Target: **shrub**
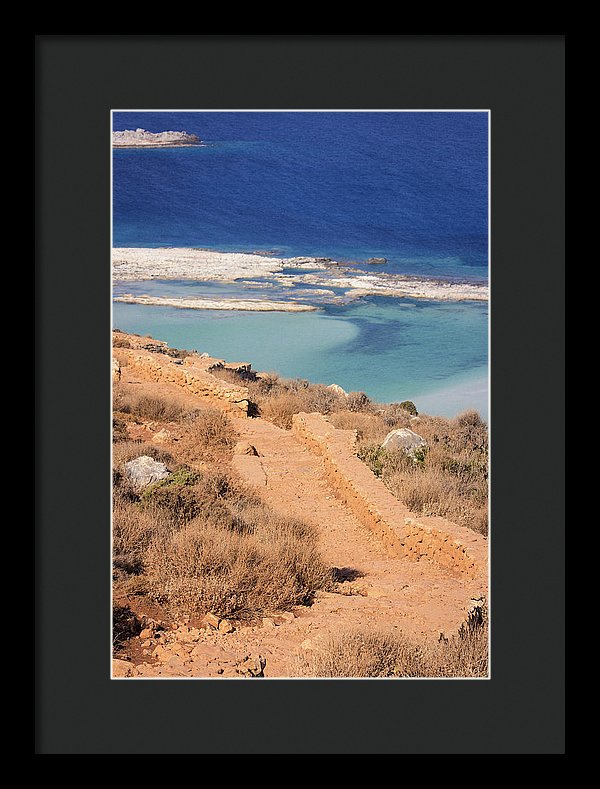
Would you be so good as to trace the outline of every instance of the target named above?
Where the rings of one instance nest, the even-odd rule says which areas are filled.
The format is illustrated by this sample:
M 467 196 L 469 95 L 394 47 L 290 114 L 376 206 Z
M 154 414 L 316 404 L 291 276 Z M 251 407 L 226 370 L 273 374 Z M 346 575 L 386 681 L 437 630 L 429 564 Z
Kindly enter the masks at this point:
M 116 330 L 113 330 L 112 343 L 113 347 L 131 348 L 131 343 L 128 337 L 122 334 Z
M 143 507 L 157 507 L 167 510 L 177 522 L 186 522 L 197 516 L 202 510 L 203 503 L 191 488 L 200 478 L 199 474 L 185 467 L 181 467 L 170 475 L 169 477 L 151 484 L 145 488 L 140 497 L 140 502 Z
M 359 448 L 357 455 L 370 469 L 377 477 L 381 477 L 383 470 L 386 451 L 378 444 L 376 445 L 364 445 Z
M 487 612 L 483 610 L 481 617 L 462 626 L 458 634 L 449 639 L 443 637 L 435 644 L 417 645 L 402 635 L 360 630 L 343 631 L 331 637 L 321 653 L 317 653 L 300 668 L 303 676 L 328 677 L 354 677 L 358 678 L 375 677 L 486 677 L 488 673 L 488 627 Z
M 172 531 L 178 527 L 178 523 L 172 514 L 167 510 L 147 506 L 141 509 L 136 500 L 118 496 L 114 498 L 113 507 L 112 533 L 113 539 L 113 556 L 115 564 L 128 572 L 137 574 L 143 570 L 143 560 L 145 551 L 152 540 L 159 534 Z
M 408 411 L 401 407 L 401 404 L 397 403 L 392 403 L 383 406 L 379 411 L 379 414 L 388 431 L 391 429 L 395 429 L 411 426 L 411 416 Z
M 116 416 L 113 416 L 112 433 L 112 438 L 113 442 L 121 442 L 129 440 L 129 434 L 126 425 L 127 425 L 126 421 Z
M 137 558 L 144 569 L 147 593 L 156 601 L 178 613 L 198 613 L 210 610 L 222 616 L 251 617 L 269 610 L 311 602 L 316 591 L 332 584 L 332 573 L 320 557 L 315 530 L 303 521 L 276 514 L 251 490 L 230 474 L 211 471 L 192 472 L 188 469 L 179 469 L 169 479 L 153 484 L 141 495 L 140 507 L 130 503 L 120 505 L 120 511 L 115 517 L 115 554 Z
M 349 412 L 358 412 L 369 411 L 373 409 L 373 404 L 369 397 L 363 392 L 351 392 L 347 394 L 346 402 L 346 406 Z
M 237 434 L 228 416 L 221 410 L 214 408 L 207 408 L 196 412 L 184 421 L 178 446 L 180 457 L 189 462 L 194 462 L 200 460 L 218 460 L 231 455 L 237 438 Z
M 379 415 L 371 413 L 343 411 L 338 411 L 327 416 L 329 420 L 337 429 L 348 430 L 356 430 L 358 439 L 381 443 L 388 432 Z
M 112 635 L 113 649 L 118 649 L 132 637 L 139 634 L 142 628 L 140 623 L 132 610 L 127 606 L 113 605 L 112 614 Z
M 146 553 L 150 592 L 157 601 L 180 612 L 197 613 L 210 610 L 220 616 L 252 617 L 272 610 L 311 603 L 317 590 L 331 584 L 331 571 L 322 561 L 314 540 L 298 539 L 291 530 L 286 534 L 281 534 L 281 521 L 278 529 L 265 528 L 257 521 L 254 531 L 246 533 L 220 528 L 199 516 L 179 530 L 153 540 Z M 263 517 L 268 522 L 269 516 L 266 510 Z
M 409 413 L 410 415 L 417 416 L 418 414 L 417 408 L 413 402 L 408 400 L 403 402 L 399 403 L 399 408 Z
M 166 422 L 175 422 L 188 418 L 195 413 L 175 400 L 157 396 L 143 395 L 137 397 L 131 396 L 122 402 L 119 410 L 132 414 L 141 419 Z
M 321 384 L 314 384 L 302 379 L 281 379 L 274 373 L 248 374 L 240 373 L 224 368 L 212 368 L 212 374 L 229 382 L 242 384 L 248 388 L 250 400 L 257 410 L 257 414 L 285 429 L 290 429 L 293 415 L 302 412 L 316 412 L 328 414 L 334 411 L 346 408 L 346 397 Z

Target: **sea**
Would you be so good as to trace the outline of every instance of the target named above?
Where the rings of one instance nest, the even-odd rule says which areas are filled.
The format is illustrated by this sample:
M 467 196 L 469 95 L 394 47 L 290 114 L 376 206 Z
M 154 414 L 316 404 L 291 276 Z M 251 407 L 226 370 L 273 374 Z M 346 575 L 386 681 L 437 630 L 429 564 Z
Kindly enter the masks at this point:
M 113 130 L 142 128 L 154 132 L 169 130 L 194 132 L 206 143 L 203 147 L 113 150 L 113 247 L 196 247 L 227 252 L 258 252 L 282 257 L 313 256 L 360 264 L 370 258 L 386 257 L 385 272 L 453 282 L 488 283 L 488 113 L 481 112 L 113 112 Z M 179 348 L 196 349 L 227 360 L 251 362 L 254 368 L 326 384 L 337 383 L 348 391 L 363 391 L 379 403 L 412 400 L 420 411 L 449 417 L 472 408 L 488 419 L 488 302 L 454 302 L 366 295 L 347 304 L 318 303 L 318 312 L 299 313 L 185 309 L 114 302 L 113 327 L 150 335 Z M 154 280 L 127 284 L 127 292 L 174 297 L 215 294 L 249 298 L 248 285 Z

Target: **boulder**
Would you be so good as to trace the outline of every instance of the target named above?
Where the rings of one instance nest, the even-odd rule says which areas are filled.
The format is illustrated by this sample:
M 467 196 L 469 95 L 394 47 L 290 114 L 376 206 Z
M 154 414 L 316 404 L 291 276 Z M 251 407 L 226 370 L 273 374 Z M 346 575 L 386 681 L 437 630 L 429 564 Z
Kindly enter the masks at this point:
M 384 257 L 375 257 L 367 259 L 366 263 L 368 264 L 379 265 L 386 264 L 388 260 Z
M 415 450 L 419 448 L 426 448 L 428 445 L 424 438 L 407 428 L 400 428 L 392 431 L 387 435 L 382 444 L 381 447 L 388 450 L 402 450 L 407 454 L 412 456 Z
M 337 384 L 333 383 L 333 384 L 327 386 L 326 388 L 342 396 L 347 398 L 348 394 L 342 387 Z
M 148 456 L 144 455 L 128 462 L 124 466 L 125 474 L 133 484 L 137 488 L 141 489 L 152 483 L 169 477 L 169 472 L 165 464 L 155 460 Z
M 121 379 L 121 367 L 118 359 L 112 357 L 112 377 L 113 383 L 118 383 Z

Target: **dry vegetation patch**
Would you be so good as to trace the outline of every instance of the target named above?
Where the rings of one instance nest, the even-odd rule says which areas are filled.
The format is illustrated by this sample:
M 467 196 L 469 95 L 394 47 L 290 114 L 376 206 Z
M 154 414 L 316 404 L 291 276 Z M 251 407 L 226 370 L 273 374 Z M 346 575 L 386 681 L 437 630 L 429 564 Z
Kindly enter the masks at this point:
M 117 393 L 120 413 L 129 418 L 175 424 L 178 440 L 170 442 L 168 450 L 140 441 L 127 440 L 118 421 L 113 437 L 113 552 L 116 599 L 123 593 L 142 595 L 177 616 L 211 611 L 219 616 L 249 619 L 273 610 L 311 603 L 317 590 L 332 587 L 332 570 L 321 560 L 315 531 L 305 522 L 276 514 L 230 470 L 229 460 L 238 437 L 228 416 L 217 408 L 189 409 L 162 397 L 137 397 L 121 387 Z M 166 464 L 170 476 L 148 486 L 141 492 L 133 489 L 124 472 L 124 463 L 145 454 Z
M 482 611 L 462 627 L 457 635 L 450 638 L 442 638 L 435 644 L 416 644 L 401 634 L 395 634 L 357 629 L 339 632 L 331 637 L 323 650 L 306 660 L 301 667 L 300 673 L 305 676 L 362 678 L 373 677 L 389 678 L 398 677 L 463 677 L 468 678 L 488 676 L 488 620 L 486 611 Z
M 376 414 L 337 412 L 330 415 L 329 419 L 338 429 L 352 429 L 357 431 L 357 454 L 400 500 L 415 514 L 441 516 L 486 535 L 488 527 L 488 447 L 487 426 L 475 411 L 468 411 L 452 419 L 420 415 L 417 421 L 411 420 L 411 415 L 395 404 L 382 407 Z M 428 448 L 415 450 L 412 458 L 400 450 L 385 450 L 380 445 L 389 431 L 402 427 L 409 427 L 427 440 Z

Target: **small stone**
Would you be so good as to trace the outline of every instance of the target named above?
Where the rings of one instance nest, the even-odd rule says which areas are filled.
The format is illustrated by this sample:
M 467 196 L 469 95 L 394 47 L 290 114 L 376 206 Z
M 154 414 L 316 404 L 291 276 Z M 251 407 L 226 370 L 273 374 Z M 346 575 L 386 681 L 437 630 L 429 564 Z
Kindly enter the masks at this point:
M 188 654 L 192 651 L 192 646 L 188 644 L 178 642 L 173 644 L 169 648 L 171 653 L 177 655 L 184 656 Z
M 224 619 L 219 622 L 218 628 L 219 632 L 225 634 L 233 632 L 235 628 L 233 626 L 229 620 Z
M 167 665 L 171 668 L 177 669 L 181 670 L 184 669 L 184 662 L 183 658 L 178 655 L 173 655 L 167 660 Z
M 266 665 L 266 659 L 261 655 L 252 655 L 237 668 L 240 669 L 251 676 L 255 677 L 264 676 L 263 672 Z
M 168 660 L 172 653 L 163 646 L 158 644 L 153 651 L 152 654 L 155 658 L 161 661 Z
M 286 611 L 278 613 L 280 614 L 277 615 L 287 623 L 293 623 L 295 619 L 296 618 L 294 613 L 292 612 L 284 612 Z
M 171 437 L 171 432 L 163 428 L 153 435 L 152 441 L 156 443 L 164 443 L 168 441 Z
M 142 647 L 149 647 L 152 643 L 153 642 L 149 639 L 146 640 L 142 642 Z
M 312 650 L 315 648 L 311 639 L 305 639 L 301 644 L 301 649 L 306 650 Z
M 145 628 L 140 632 L 139 637 L 142 641 L 152 638 L 154 634 L 153 630 L 149 629 L 150 628 Z
M 112 659 L 112 677 L 118 678 L 134 676 L 135 672 L 135 668 L 132 664 L 127 661 L 119 659 Z
M 259 452 L 257 451 L 256 447 L 248 442 L 240 442 L 235 445 L 234 452 L 235 455 L 244 455 L 259 456 Z
M 200 627 L 204 629 L 217 629 L 219 626 L 220 618 L 212 613 L 207 613 L 202 619 L 200 623 Z
M 275 621 L 272 618 L 268 617 L 264 617 L 262 620 L 262 625 L 264 628 L 271 629 L 276 627 Z

